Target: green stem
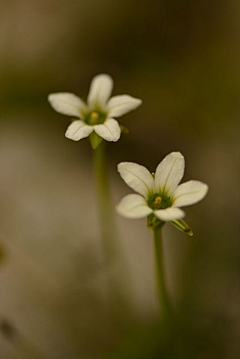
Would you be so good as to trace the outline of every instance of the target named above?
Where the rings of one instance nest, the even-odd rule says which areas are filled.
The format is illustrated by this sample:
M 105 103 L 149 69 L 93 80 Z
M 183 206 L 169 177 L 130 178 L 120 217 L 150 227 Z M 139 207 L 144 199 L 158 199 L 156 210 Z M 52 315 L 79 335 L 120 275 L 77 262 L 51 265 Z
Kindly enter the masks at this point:
M 106 144 L 104 140 L 93 152 L 93 158 L 95 173 L 95 180 L 96 184 L 98 201 L 99 205 L 99 212 L 101 231 L 101 235 L 103 243 L 105 258 L 108 265 L 110 264 L 115 256 L 116 252 L 116 247 L 115 249 L 116 241 L 116 233 L 114 223 L 113 212 L 113 208 L 111 205 L 109 189 L 108 180 L 107 162 L 106 153 Z
M 107 271 L 108 300 L 107 306 L 111 320 L 116 321 L 119 323 L 123 323 L 124 312 L 128 321 L 131 314 L 129 310 L 129 305 L 125 293 L 125 288 L 127 280 L 126 265 L 122 256 L 121 247 L 120 249 L 114 218 L 114 208 L 111 203 L 109 190 L 107 165 L 106 148 L 107 145 L 104 140 L 93 152 L 93 158 L 95 173 L 95 177 L 98 201 L 99 209 L 100 228 L 101 232 L 103 250 L 105 258 L 105 263 L 108 270 Z M 121 271 L 116 273 L 116 270 L 121 262 Z
M 170 313 L 170 309 L 171 307 L 167 291 L 166 284 L 164 268 L 163 251 L 163 245 L 161 232 L 161 228 L 155 228 L 154 230 L 153 228 L 154 238 L 155 255 L 156 267 L 156 272 L 158 288 L 160 304 L 162 308 L 163 312 L 164 315 L 168 315 Z

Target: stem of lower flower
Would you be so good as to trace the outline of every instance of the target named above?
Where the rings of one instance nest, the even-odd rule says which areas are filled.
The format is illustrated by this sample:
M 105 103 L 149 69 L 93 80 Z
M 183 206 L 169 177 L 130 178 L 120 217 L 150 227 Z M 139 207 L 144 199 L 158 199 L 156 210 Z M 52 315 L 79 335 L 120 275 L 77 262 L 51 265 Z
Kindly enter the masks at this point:
M 111 264 L 116 252 L 116 232 L 114 224 L 113 212 L 113 208 L 111 206 L 109 189 L 108 178 L 107 164 L 106 151 L 106 145 L 105 141 L 101 141 L 103 142 L 93 151 L 93 158 L 95 173 L 95 179 L 97 191 L 97 195 L 99 204 L 99 212 L 101 231 L 101 235 L 103 243 L 105 258 L 108 265 Z
M 167 292 L 165 274 L 164 270 L 163 247 L 161 228 L 158 227 L 154 229 L 153 228 L 154 238 L 155 255 L 156 269 L 157 283 L 159 295 L 160 304 L 163 312 L 163 314 L 165 317 L 169 315 L 171 307 L 168 294 Z

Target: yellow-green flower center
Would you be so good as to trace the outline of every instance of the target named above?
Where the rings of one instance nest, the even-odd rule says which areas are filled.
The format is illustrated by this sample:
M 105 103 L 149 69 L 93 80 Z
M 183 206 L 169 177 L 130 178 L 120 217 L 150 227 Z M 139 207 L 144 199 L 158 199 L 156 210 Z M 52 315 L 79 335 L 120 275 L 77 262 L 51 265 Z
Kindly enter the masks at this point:
M 162 199 L 162 197 L 158 196 L 157 196 L 154 201 L 153 203 L 153 207 L 156 208 L 157 208 L 161 205 Z
M 104 123 L 105 119 L 106 119 L 106 115 L 103 113 L 96 111 L 92 111 L 86 116 L 85 120 L 86 124 L 91 125 L 95 125 Z
M 172 202 L 171 198 L 164 194 L 163 194 L 156 193 L 149 197 L 148 202 L 149 207 L 153 209 L 154 210 L 164 209 L 172 206 Z

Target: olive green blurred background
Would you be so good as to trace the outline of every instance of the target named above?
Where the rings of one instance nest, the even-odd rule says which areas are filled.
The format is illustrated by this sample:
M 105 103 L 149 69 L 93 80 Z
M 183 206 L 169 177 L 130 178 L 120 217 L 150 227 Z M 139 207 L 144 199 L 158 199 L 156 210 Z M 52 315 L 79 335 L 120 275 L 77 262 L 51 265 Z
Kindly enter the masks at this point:
M 0 339 L 0 358 L 106 359 L 237 358 L 239 333 L 239 267 L 238 220 L 239 198 L 238 144 L 239 94 L 239 2 L 235 0 L 221 0 L 217 2 L 202 0 L 143 1 L 111 0 L 8 0 L 1 0 L 0 20 L 0 240 L 1 252 L 0 275 L 0 325 L 3 333 Z M 164 248 L 166 252 L 168 282 L 175 313 L 174 327 L 169 330 L 160 322 L 154 277 L 154 262 L 152 238 L 144 220 L 128 220 L 115 216 L 119 234 L 119 254 L 114 265 L 106 269 L 100 238 L 89 141 L 85 140 L 76 143 L 63 137 L 70 118 L 53 112 L 47 101 L 48 93 L 61 91 L 72 92 L 86 99 L 92 76 L 104 72 L 110 74 L 115 82 L 114 95 L 125 93 L 143 99 L 143 106 L 121 118 L 119 122 L 130 129 L 129 135 L 122 135 L 120 142 L 108 145 L 110 177 L 113 209 L 123 195 L 132 192 L 121 180 L 116 170 L 117 163 L 124 160 L 137 162 L 146 166 L 152 171 L 164 156 L 175 149 L 181 151 L 187 160 L 184 180 L 197 179 L 209 184 L 209 193 L 204 201 L 186 210 L 186 220 L 196 233 L 191 239 L 169 225 L 164 226 Z M 116 284 L 117 292 L 109 299 L 109 275 Z

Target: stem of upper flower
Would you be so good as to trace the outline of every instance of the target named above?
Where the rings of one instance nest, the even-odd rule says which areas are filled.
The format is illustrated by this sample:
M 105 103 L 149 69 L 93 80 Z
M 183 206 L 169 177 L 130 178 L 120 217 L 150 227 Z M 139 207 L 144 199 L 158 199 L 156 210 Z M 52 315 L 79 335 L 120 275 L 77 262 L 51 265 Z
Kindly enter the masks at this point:
M 99 213 L 101 230 L 101 234 L 103 243 L 105 258 L 108 265 L 110 264 L 115 256 L 116 250 L 115 245 L 116 247 L 116 232 L 114 224 L 113 211 L 111 205 L 108 181 L 107 161 L 106 154 L 106 144 L 104 140 L 93 152 L 93 158 L 95 173 L 95 179 L 97 191 L 97 195 L 99 204 Z
M 159 296 L 160 304 L 162 308 L 163 314 L 165 317 L 169 315 L 171 307 L 168 294 L 167 292 L 165 274 L 164 270 L 163 247 L 161 228 L 157 227 L 157 228 L 153 229 L 154 239 L 155 254 L 156 270 L 157 281 Z
M 116 263 L 118 266 L 120 262 L 124 263 L 124 272 L 126 269 L 125 261 L 121 257 L 121 251 L 120 251 L 117 233 L 115 226 L 113 207 L 111 205 L 108 181 L 106 150 L 106 144 L 104 140 L 93 152 L 93 158 L 95 173 L 95 177 L 99 207 L 99 213 L 100 225 L 103 249 L 107 268 L 107 277 L 109 300 L 107 306 L 111 317 L 123 321 L 123 312 L 129 313 L 128 320 L 130 316 L 129 305 L 125 296 L 124 290 L 126 283 L 126 274 L 124 277 L 124 283 L 122 282 L 123 278 L 123 268 L 119 274 L 111 270 L 113 266 L 116 268 Z

